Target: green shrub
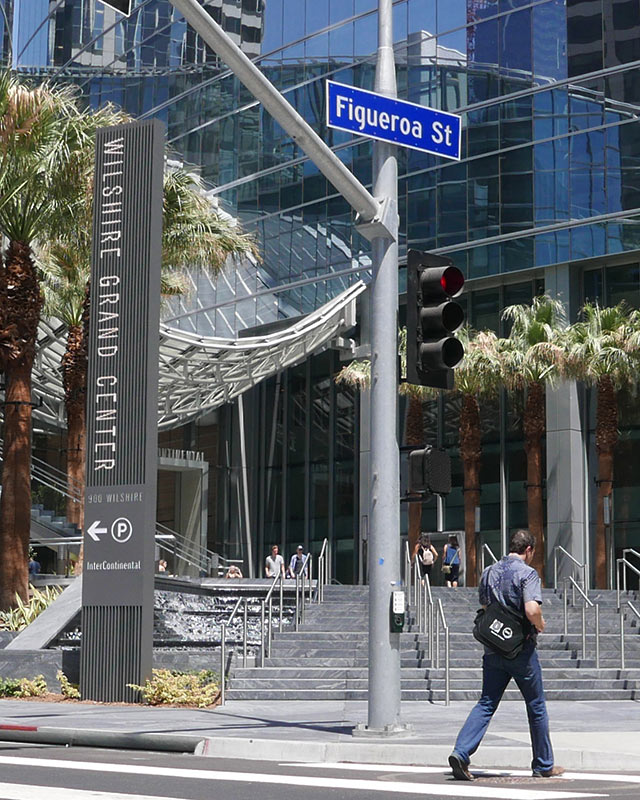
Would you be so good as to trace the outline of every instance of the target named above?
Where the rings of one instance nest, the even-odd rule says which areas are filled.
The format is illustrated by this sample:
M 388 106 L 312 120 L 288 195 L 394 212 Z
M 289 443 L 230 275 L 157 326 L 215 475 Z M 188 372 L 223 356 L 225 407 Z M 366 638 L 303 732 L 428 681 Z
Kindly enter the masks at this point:
M 20 698 L 27 697 L 36 697 L 45 695 L 48 691 L 47 685 L 43 675 L 39 675 L 32 679 L 22 678 L 20 679 L 0 678 L 0 697 L 16 697 Z
M 71 683 L 61 670 L 57 671 L 56 675 L 61 687 L 61 694 L 68 699 L 80 699 L 81 695 L 77 685 Z
M 19 680 L 20 688 L 17 697 L 37 697 L 42 696 L 48 693 L 48 687 L 43 675 L 38 675 L 32 680 L 24 678 Z
M 19 631 L 23 630 L 61 594 L 63 588 L 56 586 L 49 586 L 40 590 L 30 585 L 30 600 L 25 604 L 16 593 L 16 607 L 8 611 L 0 611 L 0 630 Z
M 164 669 L 153 669 L 152 678 L 147 680 L 143 686 L 128 683 L 128 686 L 141 692 L 144 701 L 150 705 L 171 704 L 182 704 L 195 705 L 201 708 L 213 705 L 219 694 L 219 679 L 217 674 L 210 670 L 203 670 L 196 672 L 183 672 Z
M 18 679 L 0 678 L 0 697 L 12 697 L 19 696 L 20 686 L 20 682 Z

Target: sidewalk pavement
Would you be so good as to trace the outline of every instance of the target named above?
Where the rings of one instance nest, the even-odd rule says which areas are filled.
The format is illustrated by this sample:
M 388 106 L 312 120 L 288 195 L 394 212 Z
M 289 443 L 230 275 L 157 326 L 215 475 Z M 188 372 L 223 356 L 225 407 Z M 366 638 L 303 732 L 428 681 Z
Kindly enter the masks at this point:
M 448 706 L 413 701 L 402 703 L 402 722 L 411 727 L 406 734 L 383 737 L 356 737 L 352 732 L 357 723 L 367 723 L 366 702 L 308 701 L 233 701 L 213 709 L 194 709 L 0 700 L 0 740 L 190 752 L 205 756 L 298 762 L 351 762 L 388 764 L 446 766 L 456 735 L 473 704 L 469 701 L 457 701 Z M 640 767 L 640 703 L 633 701 L 553 701 L 548 704 L 556 763 L 574 770 L 637 771 Z M 499 708 L 481 746 L 471 761 L 473 766 L 485 768 L 529 768 L 531 759 L 527 719 L 523 701 L 504 701 Z

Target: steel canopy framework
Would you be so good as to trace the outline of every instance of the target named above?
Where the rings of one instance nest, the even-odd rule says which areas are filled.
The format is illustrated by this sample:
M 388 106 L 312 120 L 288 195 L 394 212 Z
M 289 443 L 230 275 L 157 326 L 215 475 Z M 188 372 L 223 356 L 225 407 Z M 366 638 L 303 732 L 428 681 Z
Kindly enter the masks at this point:
M 354 326 L 356 321 L 356 299 L 366 288 L 365 282 L 359 281 L 318 309 L 279 331 L 263 335 L 233 339 L 202 336 L 160 324 L 159 429 L 171 429 L 184 424 L 232 400 L 264 379 L 303 360 L 309 355 Z M 66 342 L 66 328 L 53 320 L 40 322 L 36 359 L 33 372 L 33 391 L 36 401 L 33 414 L 42 424 L 65 429 L 64 391 L 62 385 L 61 364 Z

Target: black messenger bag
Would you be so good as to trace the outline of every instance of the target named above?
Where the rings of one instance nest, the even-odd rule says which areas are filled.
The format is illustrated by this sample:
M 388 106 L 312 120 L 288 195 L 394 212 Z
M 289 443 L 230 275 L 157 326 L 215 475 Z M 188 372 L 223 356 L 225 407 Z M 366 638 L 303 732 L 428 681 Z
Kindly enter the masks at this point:
M 479 609 L 474 621 L 473 634 L 478 641 L 487 646 L 500 655 L 508 659 L 514 659 L 522 650 L 531 632 L 531 623 L 520 614 L 496 602 L 492 602 L 486 609 Z

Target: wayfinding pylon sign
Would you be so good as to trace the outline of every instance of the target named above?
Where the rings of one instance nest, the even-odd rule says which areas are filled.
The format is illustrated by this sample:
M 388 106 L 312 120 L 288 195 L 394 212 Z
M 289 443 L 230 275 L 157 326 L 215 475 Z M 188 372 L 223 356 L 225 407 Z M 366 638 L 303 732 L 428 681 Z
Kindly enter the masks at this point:
M 138 696 L 127 684 L 141 684 L 152 673 L 154 560 L 157 480 L 157 418 L 164 128 L 158 120 L 101 129 L 97 132 L 90 306 L 89 363 L 87 390 L 87 448 L 82 612 L 81 691 L 83 698 L 105 701 L 134 701 Z

